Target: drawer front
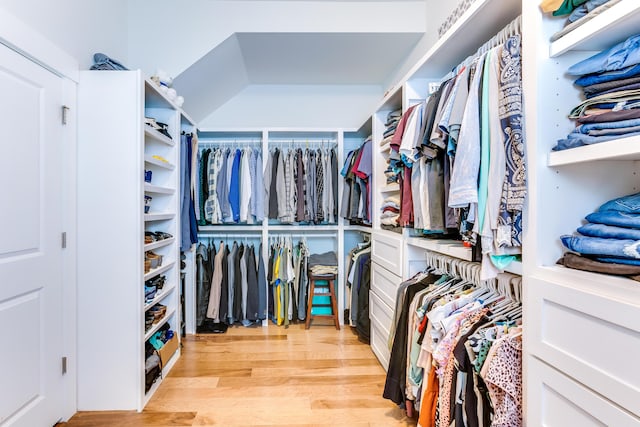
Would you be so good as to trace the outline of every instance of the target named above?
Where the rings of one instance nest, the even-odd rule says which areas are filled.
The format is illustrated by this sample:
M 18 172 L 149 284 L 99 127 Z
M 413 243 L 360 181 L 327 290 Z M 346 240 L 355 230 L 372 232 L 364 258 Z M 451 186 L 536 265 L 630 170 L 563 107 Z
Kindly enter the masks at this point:
M 584 287 L 578 288 L 579 282 L 570 286 L 536 278 L 529 278 L 526 283 L 526 292 L 527 324 L 534 325 L 526 330 L 528 352 L 568 375 L 584 385 L 636 415 L 640 417 L 640 370 L 636 365 L 640 349 L 640 306 L 629 302 L 632 295 L 627 300 L 605 296 L 607 282 L 602 282 L 602 294 Z
M 527 419 L 525 425 L 533 426 L 564 427 L 570 426 L 591 427 L 613 426 L 620 427 L 640 427 L 640 420 L 601 396 L 578 383 L 534 357 L 529 357 L 527 361 L 527 376 L 525 381 L 528 399 L 526 403 L 527 412 Z
M 385 370 L 386 371 L 388 370 L 388 366 L 390 354 L 387 344 L 387 339 L 389 332 L 384 329 L 378 322 L 371 318 L 371 338 L 370 342 L 371 348 L 373 352 Z
M 372 264 L 371 282 L 370 286 L 372 291 L 389 306 L 394 308 L 397 295 L 397 288 L 402 283 L 402 279 L 398 276 L 385 269 L 385 268 L 375 263 Z
M 372 261 L 384 267 L 398 276 L 402 277 L 402 262 L 403 242 L 401 236 L 394 236 L 377 232 L 372 234 Z
M 388 305 L 374 292 L 370 292 L 370 317 L 373 321 L 374 318 L 385 330 L 390 331 L 393 320 L 394 313 L 394 309 Z

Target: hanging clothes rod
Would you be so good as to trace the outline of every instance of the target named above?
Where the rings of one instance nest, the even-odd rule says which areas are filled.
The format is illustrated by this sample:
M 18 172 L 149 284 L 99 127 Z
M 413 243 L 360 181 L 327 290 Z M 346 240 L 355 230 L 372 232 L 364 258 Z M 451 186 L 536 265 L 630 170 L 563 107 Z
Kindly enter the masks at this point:
M 263 140 L 257 139 L 219 139 L 221 140 L 215 139 L 217 140 L 199 140 L 199 145 L 218 145 L 251 144 L 261 144 Z
M 337 238 L 337 235 L 333 234 L 321 233 L 284 233 L 274 234 L 270 233 L 268 238 L 278 238 L 282 237 L 287 238 L 287 237 L 296 238 Z

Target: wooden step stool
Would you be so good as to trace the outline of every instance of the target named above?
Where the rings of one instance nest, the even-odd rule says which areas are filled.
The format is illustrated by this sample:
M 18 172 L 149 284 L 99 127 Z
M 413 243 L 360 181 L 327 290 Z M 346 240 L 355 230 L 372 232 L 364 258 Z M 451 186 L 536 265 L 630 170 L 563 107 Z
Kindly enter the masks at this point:
M 305 329 L 309 329 L 312 318 L 312 313 L 313 301 L 314 296 L 330 296 L 330 305 L 332 312 L 330 315 L 323 315 L 317 314 L 313 315 L 314 318 L 332 318 L 336 329 L 340 331 L 340 328 L 335 290 L 335 285 L 336 275 L 332 274 L 322 275 L 312 275 L 310 272 L 309 277 L 308 301 L 307 306 L 307 312 L 305 325 Z M 316 281 L 327 281 L 329 290 L 328 293 L 315 293 Z M 324 304 L 316 304 L 315 307 L 330 306 Z M 322 285 L 317 285 L 320 287 L 326 287 Z

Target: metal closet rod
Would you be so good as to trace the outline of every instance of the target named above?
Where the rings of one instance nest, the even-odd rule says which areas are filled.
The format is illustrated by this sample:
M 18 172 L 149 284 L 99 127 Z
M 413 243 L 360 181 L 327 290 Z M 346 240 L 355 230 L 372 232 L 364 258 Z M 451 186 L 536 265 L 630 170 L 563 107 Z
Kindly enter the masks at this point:
M 263 140 L 259 139 L 219 139 L 221 140 L 215 139 L 217 140 L 199 140 L 199 145 L 217 145 L 232 144 L 230 145 L 237 144 L 261 144 Z

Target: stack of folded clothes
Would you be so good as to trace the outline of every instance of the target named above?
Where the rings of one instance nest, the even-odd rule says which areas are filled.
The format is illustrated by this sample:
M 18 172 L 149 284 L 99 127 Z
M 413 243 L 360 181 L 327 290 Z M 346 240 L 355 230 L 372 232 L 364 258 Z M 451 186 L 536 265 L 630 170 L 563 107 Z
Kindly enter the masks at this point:
M 309 272 L 313 275 L 336 275 L 338 272 L 338 262 L 336 253 L 332 251 L 319 254 L 310 254 L 308 264 Z
M 579 255 L 567 253 L 557 262 L 570 268 L 608 274 L 628 276 L 640 282 L 640 192 L 608 201 L 597 209 L 597 211 L 586 216 L 587 223 L 576 230 L 580 235 L 569 235 L 561 236 L 561 241 L 565 247 Z
M 380 215 L 381 228 L 386 229 L 393 231 L 396 231 L 400 229 L 399 225 L 400 207 L 400 200 L 398 196 L 390 196 L 385 199 L 381 207 L 381 217 Z
M 385 171 L 386 180 L 387 184 L 390 184 L 398 182 L 399 176 L 398 176 L 402 169 L 401 158 L 397 150 L 395 151 L 392 149 L 387 160 L 387 168 Z M 392 111 L 388 114 L 386 123 L 385 124 L 386 128 L 381 141 L 379 145 L 383 146 L 392 141 L 397 129 L 399 123 L 402 117 L 402 109 Z
M 631 136 L 640 135 L 640 35 L 635 35 L 609 49 L 575 64 L 569 68 L 568 75 L 580 76 L 574 83 L 581 87 L 586 99 L 571 111 L 569 117 L 577 121 L 577 126 L 565 139 L 559 140 L 553 150 L 557 151 Z

